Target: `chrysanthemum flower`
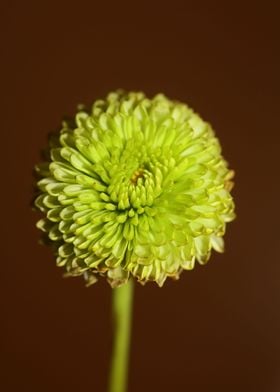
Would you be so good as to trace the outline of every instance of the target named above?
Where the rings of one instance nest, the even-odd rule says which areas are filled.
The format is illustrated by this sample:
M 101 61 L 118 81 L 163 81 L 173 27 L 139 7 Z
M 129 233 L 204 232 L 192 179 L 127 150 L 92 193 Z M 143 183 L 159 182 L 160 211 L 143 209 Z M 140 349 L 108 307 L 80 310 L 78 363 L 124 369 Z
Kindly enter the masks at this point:
M 232 184 L 233 171 L 229 170 L 226 162 L 221 155 L 221 147 L 209 123 L 205 122 L 185 104 L 170 100 L 160 94 L 149 100 L 143 93 L 126 93 L 118 91 L 109 94 L 106 99 L 95 101 L 91 110 L 79 109 L 74 122 L 64 122 L 57 141 L 50 144 L 50 161 L 36 167 L 41 178 L 37 185 L 40 191 L 35 204 L 46 216 L 38 222 L 38 227 L 43 230 L 54 247 L 57 258 L 57 265 L 65 267 L 68 275 L 83 275 L 89 284 L 93 283 L 99 275 L 106 276 L 113 288 L 125 283 L 131 275 L 140 282 L 155 281 L 161 286 L 167 277 L 178 278 L 181 271 L 193 269 L 196 260 L 203 265 L 208 261 L 212 248 L 219 252 L 223 252 L 223 240 L 226 224 L 234 218 L 234 205 L 230 192 Z

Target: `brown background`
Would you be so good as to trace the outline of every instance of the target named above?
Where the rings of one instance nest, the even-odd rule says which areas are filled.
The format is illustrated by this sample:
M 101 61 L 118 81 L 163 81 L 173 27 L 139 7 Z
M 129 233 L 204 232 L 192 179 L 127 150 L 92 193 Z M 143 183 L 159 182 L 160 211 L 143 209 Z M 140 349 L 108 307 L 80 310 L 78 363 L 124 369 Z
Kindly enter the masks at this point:
M 5 391 L 105 391 L 107 369 L 110 352 L 110 287 L 103 281 L 86 290 L 81 279 L 64 280 L 49 250 L 36 244 L 40 235 L 34 226 L 38 216 L 30 210 L 29 203 L 32 196 L 32 168 L 39 159 L 40 149 L 45 146 L 48 132 L 58 127 L 63 114 L 73 114 L 77 103 L 88 103 L 119 87 L 131 90 L 143 90 L 150 96 L 160 91 L 171 97 L 187 102 L 213 124 L 222 143 L 225 156 L 237 173 L 234 194 L 237 206 L 238 220 L 229 225 L 226 240 L 227 249 L 224 255 L 213 255 L 208 265 L 183 274 L 178 282 L 168 281 L 162 290 L 151 284 L 136 287 L 129 392 L 154 391 L 276 392 L 280 390 L 280 328 L 279 187 L 279 54 L 278 37 L 279 11 L 271 2 L 234 2 L 234 6 L 225 2 L 177 1 L 165 2 L 96 3 L 92 2 L 7 2 L 1 5 L 2 73 L 1 159 L 1 194 L 3 198 L 1 213 L 1 291 L 1 367 L 0 390 Z

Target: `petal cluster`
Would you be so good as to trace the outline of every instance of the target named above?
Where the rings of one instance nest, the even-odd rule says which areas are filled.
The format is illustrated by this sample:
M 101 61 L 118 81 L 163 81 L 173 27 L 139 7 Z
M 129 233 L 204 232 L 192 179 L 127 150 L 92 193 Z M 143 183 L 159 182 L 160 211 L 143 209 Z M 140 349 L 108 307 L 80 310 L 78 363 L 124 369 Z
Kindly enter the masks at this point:
M 140 282 L 155 281 L 161 286 L 167 277 L 179 278 L 180 271 L 193 269 L 196 260 L 203 265 L 208 261 L 212 249 L 223 252 L 223 239 L 226 223 L 234 219 L 234 204 L 230 194 L 233 174 L 221 154 L 221 147 L 209 123 L 205 122 L 185 104 L 169 100 L 162 93 L 149 100 L 143 93 L 117 91 L 109 94 L 106 99 L 96 101 L 90 110 L 79 109 L 73 122 L 64 122 L 58 138 L 50 144 L 50 160 L 36 167 L 41 179 L 37 183 L 39 192 L 35 202 L 36 207 L 45 215 L 37 224 L 54 247 L 58 267 L 63 265 L 70 276 L 83 275 L 88 284 L 94 283 L 99 275 L 105 276 L 113 287 L 124 284 L 131 275 Z

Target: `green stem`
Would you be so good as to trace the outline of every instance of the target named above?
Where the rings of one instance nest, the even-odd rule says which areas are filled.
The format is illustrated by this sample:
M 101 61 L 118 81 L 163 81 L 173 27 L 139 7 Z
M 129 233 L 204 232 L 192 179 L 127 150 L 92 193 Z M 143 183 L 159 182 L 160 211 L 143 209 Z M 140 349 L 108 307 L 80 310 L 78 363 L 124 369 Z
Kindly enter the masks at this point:
M 109 392 L 126 392 L 128 373 L 128 363 L 130 339 L 132 305 L 133 289 L 133 283 L 131 279 L 126 284 L 118 288 L 113 289 L 112 296 L 113 294 L 113 299 L 114 335 L 114 339 L 109 385 Z

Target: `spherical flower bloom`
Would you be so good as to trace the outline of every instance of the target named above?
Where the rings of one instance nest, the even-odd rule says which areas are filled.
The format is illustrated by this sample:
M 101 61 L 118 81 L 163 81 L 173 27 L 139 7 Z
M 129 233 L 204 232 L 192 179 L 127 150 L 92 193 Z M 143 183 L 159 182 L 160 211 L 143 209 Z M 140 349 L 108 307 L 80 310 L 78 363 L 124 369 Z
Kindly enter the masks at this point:
M 223 252 L 223 239 L 226 223 L 234 219 L 234 206 L 231 194 L 233 171 L 229 170 L 226 162 L 221 155 L 221 147 L 209 123 L 205 122 L 185 104 L 170 100 L 160 94 L 150 100 L 142 93 L 117 91 L 109 94 L 106 99 L 96 101 L 90 111 L 80 106 L 74 121 L 64 122 L 58 138 L 50 143 L 50 161 L 37 166 L 37 170 L 41 178 L 38 183 L 39 194 L 34 204 L 46 215 L 37 224 L 45 233 L 55 250 L 58 266 L 64 266 L 69 276 L 83 275 L 89 284 L 94 283 L 99 275 L 106 276 L 113 288 L 126 282 L 131 275 L 142 283 L 154 280 L 160 287 L 168 277 L 178 278 L 181 271 L 193 269 L 196 260 L 203 265 L 208 261 L 212 248 L 219 252 Z

